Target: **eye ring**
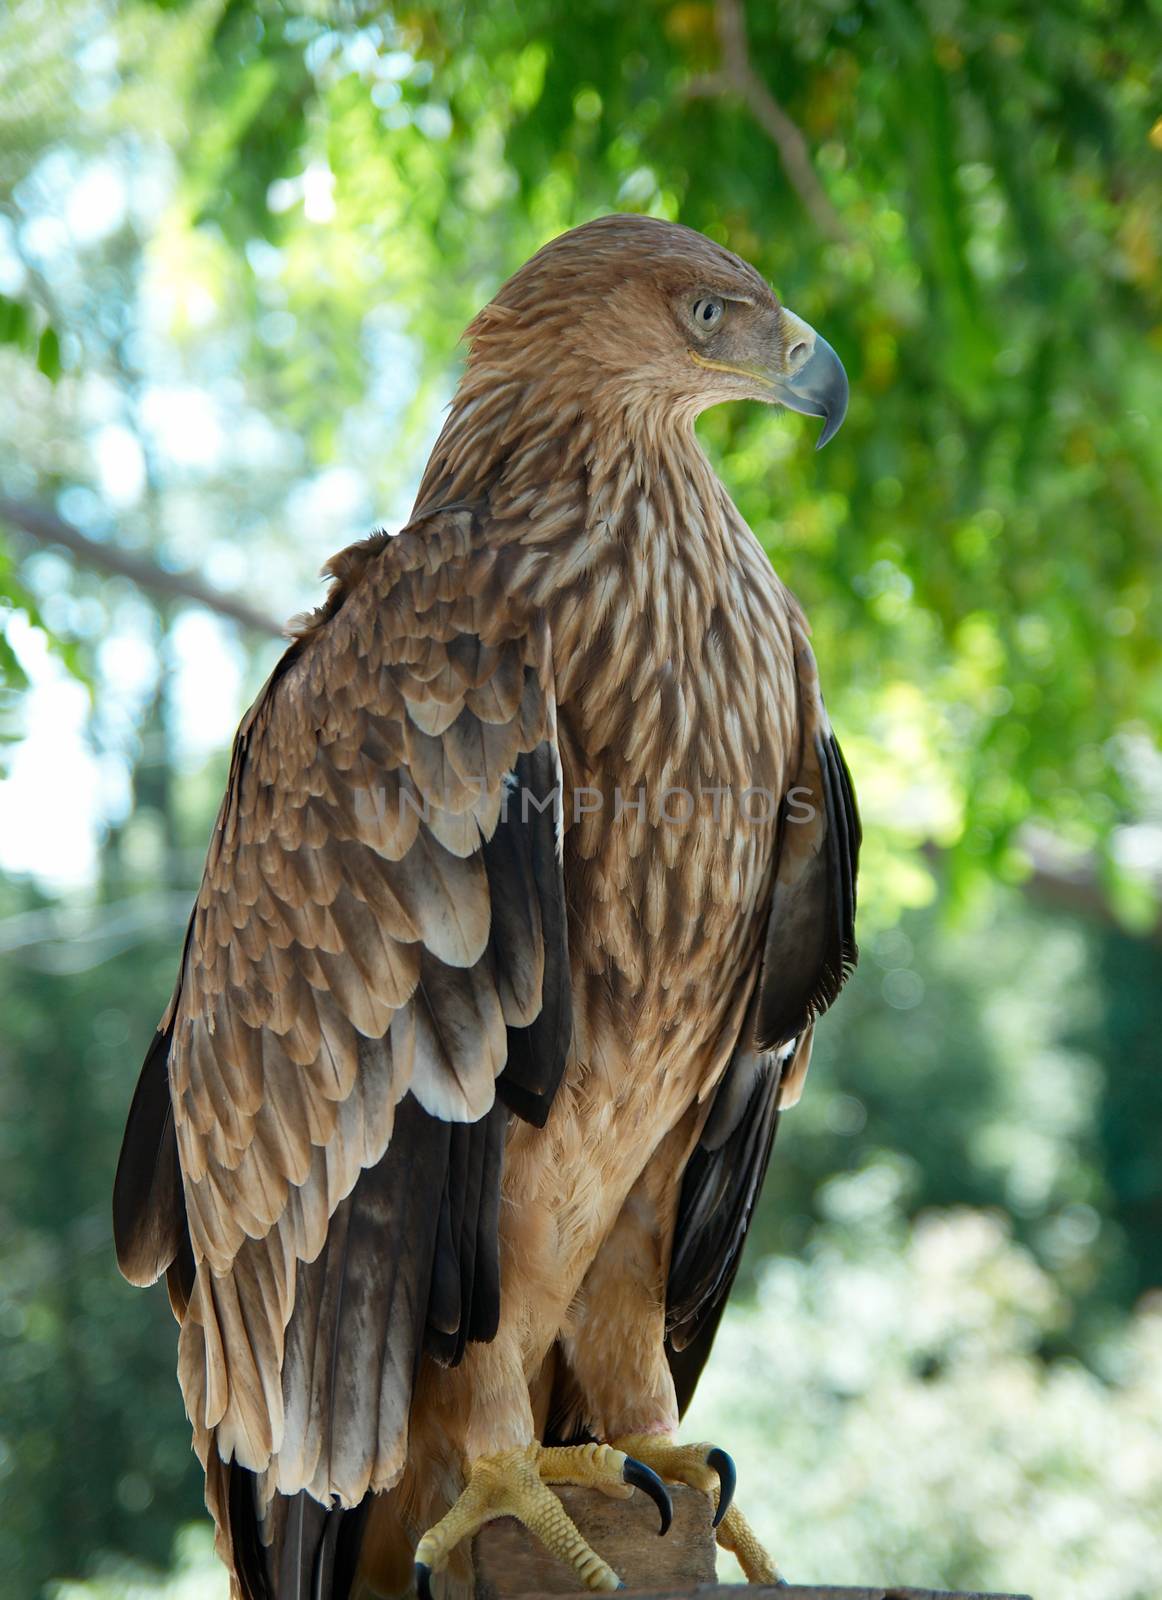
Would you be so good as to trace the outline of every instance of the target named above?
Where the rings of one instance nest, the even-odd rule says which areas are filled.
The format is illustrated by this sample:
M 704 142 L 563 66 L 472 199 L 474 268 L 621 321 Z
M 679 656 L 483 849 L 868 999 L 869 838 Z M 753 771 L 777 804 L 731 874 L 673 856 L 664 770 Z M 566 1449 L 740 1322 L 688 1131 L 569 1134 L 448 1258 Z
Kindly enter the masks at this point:
M 692 304 L 691 313 L 695 327 L 701 332 L 710 332 L 721 320 L 725 308 L 722 300 L 713 296 L 701 296 Z

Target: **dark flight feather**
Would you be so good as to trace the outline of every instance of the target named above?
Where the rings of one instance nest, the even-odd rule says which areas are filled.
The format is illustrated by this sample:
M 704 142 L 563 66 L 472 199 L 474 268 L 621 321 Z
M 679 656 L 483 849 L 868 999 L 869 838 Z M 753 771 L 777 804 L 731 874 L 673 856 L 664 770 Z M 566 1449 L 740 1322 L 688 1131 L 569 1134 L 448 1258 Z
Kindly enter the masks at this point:
M 778 1102 L 781 1062 L 774 1054 L 758 1055 L 739 1047 L 718 1090 L 730 1097 L 732 1075 L 750 1084 L 750 1094 L 731 1128 L 714 1140 L 697 1144 L 683 1175 L 667 1289 L 667 1338 L 674 1351 L 681 1352 L 698 1335 L 704 1316 L 724 1300 L 733 1279 L 754 1208 L 764 1178 L 779 1119 Z
M 547 741 L 518 759 L 503 818 L 484 850 L 485 863 L 501 916 L 514 914 L 514 887 L 519 915 L 527 915 L 526 907 L 537 908 L 545 957 L 540 1010 L 529 1025 L 508 1027 L 508 1061 L 498 1080 L 498 1094 L 514 1112 L 537 1127 L 543 1127 L 566 1064 L 572 1036 L 572 987 L 568 956 L 565 890 L 558 840 L 562 799 L 560 767 L 554 747 Z M 498 949 L 498 965 L 505 961 L 503 946 Z
M 699 1140 L 683 1174 L 667 1287 L 667 1351 L 681 1406 L 691 1397 L 733 1281 L 775 1140 L 785 1079 L 803 1077 L 813 1021 L 833 1002 L 859 956 L 854 934 L 860 827 L 849 773 L 834 735 L 828 730 L 814 734 L 792 795 L 810 790 L 812 804 L 804 821 L 785 801 L 781 820 L 780 849 L 758 988 L 739 1044 L 718 1087 Z
M 367 1503 L 353 1510 L 326 1507 L 304 1491 L 290 1497 L 276 1496 L 263 1517 L 259 1511 L 259 1482 L 254 1474 L 232 1462 L 216 1468 L 227 1475 L 226 1508 L 233 1563 L 241 1600 L 349 1600 L 354 1593 L 361 1536 L 367 1513 Z
M 185 1210 L 167 1071 L 173 1024 L 172 1017 L 156 1033 L 141 1070 L 124 1132 L 114 1185 L 113 1226 L 118 1265 L 130 1283 L 142 1286 L 155 1282 L 175 1258 L 185 1231 Z
M 459 1364 L 468 1341 L 492 1339 L 499 1321 L 499 1262 L 498 1241 L 500 1186 L 504 1138 L 509 1118 L 508 1109 L 499 1102 L 479 1123 L 451 1126 L 447 1175 L 441 1205 L 424 1341 L 424 1350 L 446 1365 Z
M 811 745 L 813 761 L 801 773 L 795 788 L 811 794 L 811 817 L 800 821 L 797 803 L 784 802 L 781 824 L 779 863 L 773 891 L 761 973 L 754 1036 L 759 1050 L 775 1049 L 796 1037 L 833 1003 L 859 956 L 855 937 L 856 883 L 861 832 L 850 775 L 835 737 L 829 732 L 817 734 Z

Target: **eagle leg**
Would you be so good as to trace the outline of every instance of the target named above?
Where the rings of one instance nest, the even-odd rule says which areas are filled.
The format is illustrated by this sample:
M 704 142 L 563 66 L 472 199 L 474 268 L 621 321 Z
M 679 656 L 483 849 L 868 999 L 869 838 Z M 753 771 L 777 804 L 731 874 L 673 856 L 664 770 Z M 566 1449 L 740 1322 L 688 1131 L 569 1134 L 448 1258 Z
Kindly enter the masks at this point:
M 423 1535 L 416 1549 L 415 1584 L 418 1600 L 431 1600 L 431 1573 L 443 1566 L 453 1549 L 489 1521 L 510 1515 L 523 1524 L 550 1552 L 575 1570 L 590 1590 L 607 1591 L 623 1587 L 617 1575 L 587 1543 L 547 1484 L 571 1484 L 597 1488 L 615 1498 L 627 1498 L 636 1486 L 644 1490 L 660 1509 L 662 1534 L 668 1530 L 672 1515 L 671 1499 L 663 1483 L 649 1467 L 611 1446 L 591 1443 L 579 1446 L 547 1448 L 536 1444 L 479 1458 L 472 1466 L 466 1488 L 447 1514 Z
M 631 1434 L 617 1439 L 614 1445 L 650 1467 L 663 1479 L 684 1483 L 709 1495 L 715 1508 L 714 1523 L 718 1544 L 736 1556 L 749 1583 L 784 1584 L 776 1565 L 765 1550 L 740 1510 L 732 1504 L 736 1475 L 733 1460 L 724 1450 L 704 1444 L 680 1445 L 663 1434 Z
M 738 1507 L 731 1506 L 717 1529 L 717 1539 L 720 1546 L 734 1554 L 748 1582 L 786 1586 L 786 1581 Z

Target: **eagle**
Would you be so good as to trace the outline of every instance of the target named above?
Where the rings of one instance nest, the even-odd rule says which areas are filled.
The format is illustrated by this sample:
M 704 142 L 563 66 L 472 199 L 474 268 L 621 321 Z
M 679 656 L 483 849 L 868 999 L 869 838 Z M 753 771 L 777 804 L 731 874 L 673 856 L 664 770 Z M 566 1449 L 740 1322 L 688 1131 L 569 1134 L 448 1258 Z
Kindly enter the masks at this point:
M 240 726 L 172 997 L 146 1057 L 128 1117 L 113 1196 L 120 1271 L 139 1286 L 164 1276 L 178 1325 L 178 1374 L 232 1591 L 244 1600 L 472 1592 L 471 1536 L 492 1517 L 515 1516 L 592 1590 L 618 1588 L 618 1576 L 571 1522 L 552 1486 L 586 1483 L 621 1499 L 643 1489 L 668 1521 L 668 1483 L 687 1482 L 711 1496 L 719 1540 L 757 1581 L 778 1575 L 732 1498 L 735 1472 L 724 1449 L 676 1437 L 732 1284 L 781 1113 L 801 1093 L 814 1026 L 852 970 L 859 824 L 850 776 L 826 715 L 804 615 L 714 473 L 694 431 L 697 414 L 722 401 L 753 399 L 824 419 L 819 445 L 842 424 L 849 384 L 832 346 L 782 304 L 756 269 L 698 232 L 653 217 L 608 215 L 561 235 L 531 257 L 469 325 L 467 364 L 403 530 L 359 542 L 331 559 L 325 603 L 292 628 L 289 646 Z

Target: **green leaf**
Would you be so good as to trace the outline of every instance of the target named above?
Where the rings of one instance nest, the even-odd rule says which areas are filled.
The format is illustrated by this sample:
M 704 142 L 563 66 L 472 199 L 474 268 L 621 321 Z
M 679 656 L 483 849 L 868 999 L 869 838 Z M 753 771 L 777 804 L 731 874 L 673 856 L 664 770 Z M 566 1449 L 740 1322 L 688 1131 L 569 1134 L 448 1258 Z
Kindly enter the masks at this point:
M 62 371 L 59 338 L 51 324 L 45 327 L 40 336 L 37 348 L 37 366 L 39 371 L 55 383 L 61 375 Z
M 9 344 L 22 345 L 26 342 L 29 325 L 29 317 L 27 308 L 22 302 L 0 293 L 0 344 Z

